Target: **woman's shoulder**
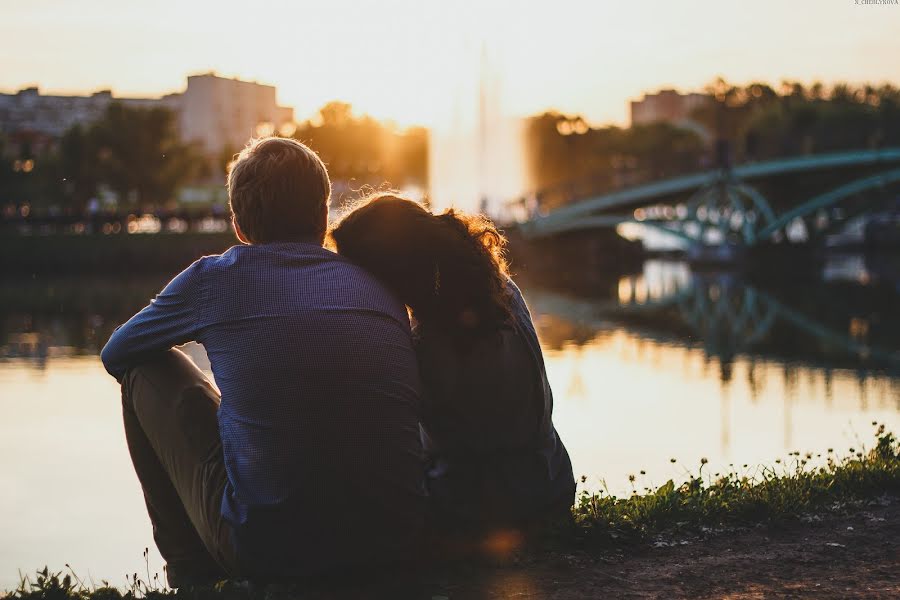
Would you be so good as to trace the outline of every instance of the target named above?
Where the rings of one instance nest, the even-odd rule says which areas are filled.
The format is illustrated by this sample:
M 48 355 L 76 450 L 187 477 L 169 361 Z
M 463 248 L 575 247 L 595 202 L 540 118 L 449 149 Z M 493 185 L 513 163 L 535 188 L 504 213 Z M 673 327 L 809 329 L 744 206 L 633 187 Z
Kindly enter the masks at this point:
M 508 297 L 510 317 L 514 324 L 527 329 L 533 329 L 531 314 L 523 295 L 520 289 L 515 282 L 511 278 L 507 278 L 506 285 L 506 292 Z
M 445 360 L 452 356 L 455 362 L 476 363 L 482 362 L 485 356 L 511 350 L 523 336 L 530 337 L 529 332 L 534 332 L 529 311 L 521 291 L 512 279 L 508 277 L 505 288 L 508 298 L 509 319 L 495 331 L 491 331 L 463 343 L 451 332 L 419 324 L 413 326 L 413 336 L 416 347 L 422 353 Z

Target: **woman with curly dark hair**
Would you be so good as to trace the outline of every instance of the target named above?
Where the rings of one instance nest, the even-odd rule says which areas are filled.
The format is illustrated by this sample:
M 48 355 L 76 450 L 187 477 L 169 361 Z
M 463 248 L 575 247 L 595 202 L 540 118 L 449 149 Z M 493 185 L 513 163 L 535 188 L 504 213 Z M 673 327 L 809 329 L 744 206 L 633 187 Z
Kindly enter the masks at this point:
M 410 308 L 423 387 L 423 437 L 427 454 L 430 495 L 442 522 L 482 529 L 522 525 L 572 506 L 575 485 L 569 457 L 552 423 L 552 396 L 533 323 L 520 292 L 507 273 L 504 237 L 487 218 L 449 210 L 435 215 L 414 201 L 389 194 L 378 194 L 363 201 L 333 228 L 330 235 L 337 252 L 373 273 Z

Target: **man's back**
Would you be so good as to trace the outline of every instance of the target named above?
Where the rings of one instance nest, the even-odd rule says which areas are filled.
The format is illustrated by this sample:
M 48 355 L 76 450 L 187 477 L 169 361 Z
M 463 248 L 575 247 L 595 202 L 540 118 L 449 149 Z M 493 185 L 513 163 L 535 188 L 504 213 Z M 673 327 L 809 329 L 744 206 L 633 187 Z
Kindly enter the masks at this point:
M 216 383 L 222 392 L 219 421 L 227 479 L 221 514 L 232 524 L 239 563 L 254 574 L 301 575 L 334 565 L 391 558 L 403 553 L 420 533 L 424 509 L 424 491 L 418 423 L 419 380 L 405 309 L 370 275 L 336 255 L 314 244 L 286 242 L 234 247 L 222 255 L 202 258 L 173 280 L 154 302 L 165 306 L 167 318 L 131 325 L 126 348 L 118 348 L 115 334 L 104 352 L 104 361 L 114 374 L 143 349 L 134 331 L 144 329 L 148 339 L 167 335 L 171 344 L 193 339 L 206 346 Z

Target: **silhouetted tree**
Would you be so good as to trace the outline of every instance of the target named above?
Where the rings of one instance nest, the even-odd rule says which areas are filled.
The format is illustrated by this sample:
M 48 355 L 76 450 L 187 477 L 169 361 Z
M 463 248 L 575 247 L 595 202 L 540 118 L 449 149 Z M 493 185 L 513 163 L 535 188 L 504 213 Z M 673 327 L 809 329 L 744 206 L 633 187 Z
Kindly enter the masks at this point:
M 897 109 L 900 98 L 900 90 L 889 85 L 878 87 L 868 85 L 856 87 L 845 84 L 835 84 L 829 93 L 819 82 L 806 89 L 796 83 L 785 83 L 779 101 L 750 112 L 742 125 L 742 135 L 744 142 L 752 139 L 761 158 L 873 148 L 900 145 L 900 113 Z
M 318 118 L 300 123 L 292 136 L 309 145 L 318 152 L 328 167 L 332 179 L 362 184 L 400 186 L 411 184 L 426 186 L 428 169 L 428 131 L 420 126 L 402 130 L 366 115 L 360 116 L 354 115 L 350 104 L 342 102 L 330 102 L 320 109 Z
M 710 101 L 694 111 L 690 119 L 699 126 L 699 131 L 662 123 L 626 128 L 611 127 L 591 128 L 582 117 L 549 112 L 529 119 L 527 130 L 527 155 L 531 175 L 545 208 L 552 208 L 586 193 L 600 192 L 662 178 L 715 165 L 716 139 L 725 140 L 731 159 L 740 162 L 797 155 L 900 145 L 900 90 L 892 85 L 853 85 L 838 83 L 829 88 L 818 81 L 807 87 L 797 81 L 784 81 L 776 88 L 762 81 L 738 87 L 720 78 L 705 87 Z
M 608 190 L 697 169 L 705 152 L 703 139 L 697 132 L 664 123 L 659 123 L 625 129 L 612 126 L 592 129 L 581 116 L 571 116 L 550 112 L 529 119 L 526 130 L 527 165 L 536 189 L 542 192 L 542 206 L 552 208 L 581 194 Z
M 157 205 L 171 200 L 177 188 L 188 181 L 202 169 L 203 160 L 200 155 L 192 146 L 182 143 L 179 137 L 174 112 L 161 108 L 132 108 L 113 102 L 102 119 L 93 125 L 91 138 L 97 149 L 99 178 L 117 192 L 121 201 L 133 201 L 140 205 Z
M 62 194 L 65 204 L 75 212 L 83 212 L 90 198 L 96 195 L 100 179 L 97 161 L 97 144 L 93 137 L 93 131 L 78 124 L 69 129 L 61 138 L 57 158 L 63 193 Z

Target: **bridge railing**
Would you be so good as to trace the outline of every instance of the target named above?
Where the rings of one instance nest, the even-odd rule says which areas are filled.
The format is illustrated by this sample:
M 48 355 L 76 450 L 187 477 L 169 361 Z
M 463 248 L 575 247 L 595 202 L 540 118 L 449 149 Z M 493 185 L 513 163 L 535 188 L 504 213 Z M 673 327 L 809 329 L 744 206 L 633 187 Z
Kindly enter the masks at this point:
M 574 179 L 529 191 L 506 202 L 507 207 L 519 207 L 524 208 L 528 218 L 549 212 L 549 211 L 593 197 L 607 194 L 678 176 L 693 174 L 711 168 L 707 162 L 699 161 L 697 163 L 681 168 L 671 168 L 663 170 L 641 169 L 624 170 L 616 169 L 585 177 Z
M 615 193 L 678 177 L 709 173 L 715 166 L 708 158 L 693 164 L 684 164 L 681 168 L 671 167 L 664 170 L 642 169 L 614 169 L 597 174 L 533 190 L 507 202 L 507 206 L 520 206 L 525 208 L 524 217 L 529 218 L 545 215 L 549 212 L 588 199 Z M 753 177 L 757 165 L 764 170 L 771 164 L 809 163 L 820 169 L 828 160 L 843 164 L 850 156 L 870 154 L 883 154 L 890 160 L 895 159 L 896 148 L 869 148 L 836 152 L 779 156 L 765 159 L 748 158 L 732 163 L 729 169 L 744 176 Z
M 802 156 L 738 165 L 727 171 L 712 169 L 603 193 L 558 206 L 548 215 L 535 211 L 525 216 L 524 229 L 531 235 L 558 234 L 569 230 L 608 227 L 630 221 L 639 221 L 646 225 L 665 228 L 669 232 L 694 242 L 708 229 L 716 229 L 722 235 L 739 227 L 745 244 L 752 244 L 778 234 L 797 218 L 802 218 L 871 190 L 884 190 L 900 181 L 900 148 L 883 148 L 876 150 L 854 151 Z M 752 184 L 757 179 L 860 167 L 867 169 L 866 175 L 810 198 L 793 198 L 796 206 L 777 215 L 770 204 Z M 660 207 L 652 205 L 662 199 L 690 194 L 692 199 L 678 206 L 667 205 L 670 214 L 663 213 L 663 217 L 637 215 L 641 207 L 657 212 Z M 710 210 L 714 216 L 708 219 L 700 213 L 697 203 L 705 210 Z M 675 223 L 685 224 L 684 230 L 670 227 Z M 687 232 L 687 225 L 695 228 L 693 233 Z

